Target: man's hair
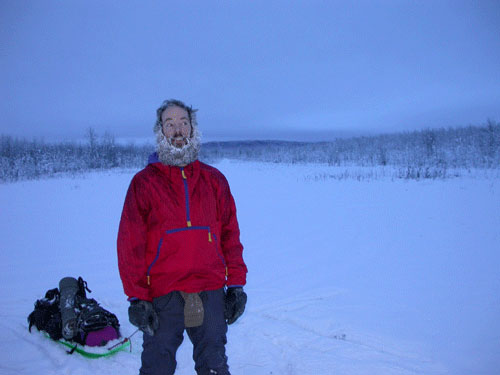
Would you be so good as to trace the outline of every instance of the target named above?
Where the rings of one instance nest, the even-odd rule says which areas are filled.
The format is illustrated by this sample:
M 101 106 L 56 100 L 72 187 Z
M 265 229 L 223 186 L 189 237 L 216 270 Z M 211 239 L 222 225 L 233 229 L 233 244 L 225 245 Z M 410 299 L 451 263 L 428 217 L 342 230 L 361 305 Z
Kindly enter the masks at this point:
M 168 108 L 174 106 L 179 107 L 187 111 L 190 123 L 192 128 L 196 126 L 196 121 L 195 114 L 197 110 L 192 108 L 192 106 L 188 106 L 180 100 L 174 99 L 169 99 L 164 101 L 160 107 L 156 110 L 157 116 L 156 121 L 153 129 L 155 133 L 162 128 L 162 121 L 161 116 L 164 111 Z

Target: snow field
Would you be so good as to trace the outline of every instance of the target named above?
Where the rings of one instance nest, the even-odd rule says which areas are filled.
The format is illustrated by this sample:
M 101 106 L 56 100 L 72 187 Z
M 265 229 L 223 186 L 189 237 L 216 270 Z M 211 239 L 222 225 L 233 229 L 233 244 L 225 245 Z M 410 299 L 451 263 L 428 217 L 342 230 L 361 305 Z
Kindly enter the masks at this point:
M 334 179 L 330 167 L 233 162 L 224 161 L 216 165 L 228 178 L 237 206 L 245 259 L 249 269 L 247 291 L 249 299 L 245 315 L 229 329 L 227 350 L 232 374 L 295 374 L 497 374 L 500 367 L 500 230 L 500 180 L 496 178 L 463 178 L 427 181 Z M 134 171 L 118 171 L 0 185 L 1 293 L 0 325 L 6 336 L 0 342 L 0 374 L 137 374 L 140 365 L 141 333 L 132 338 L 132 352 L 98 360 L 66 355 L 61 347 L 27 330 L 26 316 L 32 311 L 34 302 L 67 275 L 85 277 L 92 291 L 90 295 L 119 317 L 124 336 L 134 331 L 127 318 L 128 302 L 123 294 L 116 261 L 116 235 L 125 193 Z M 187 336 L 178 353 L 178 374 L 193 374 L 192 347 Z

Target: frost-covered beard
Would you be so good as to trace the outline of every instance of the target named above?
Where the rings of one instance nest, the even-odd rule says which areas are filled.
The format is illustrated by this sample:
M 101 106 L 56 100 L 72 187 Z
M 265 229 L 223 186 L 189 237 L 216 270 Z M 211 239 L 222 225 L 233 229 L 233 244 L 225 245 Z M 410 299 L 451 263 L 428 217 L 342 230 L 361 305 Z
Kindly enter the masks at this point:
M 158 159 L 165 165 L 180 166 L 184 166 L 196 160 L 197 160 L 201 144 L 200 133 L 196 127 L 193 127 L 193 133 L 191 138 L 187 138 L 187 143 L 181 148 L 176 147 L 171 143 L 170 139 L 167 139 L 159 127 L 155 132 L 156 134 Z

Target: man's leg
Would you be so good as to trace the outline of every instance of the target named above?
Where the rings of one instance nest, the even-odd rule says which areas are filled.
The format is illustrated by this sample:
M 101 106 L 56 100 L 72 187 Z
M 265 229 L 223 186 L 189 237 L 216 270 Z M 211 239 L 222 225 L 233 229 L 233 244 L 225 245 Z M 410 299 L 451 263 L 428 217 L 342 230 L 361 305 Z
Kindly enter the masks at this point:
M 204 308 L 204 320 L 202 325 L 198 327 L 188 328 L 186 330 L 193 345 L 193 358 L 195 361 L 195 369 L 198 375 L 230 375 L 227 363 L 227 357 L 225 353 L 227 326 L 224 316 L 224 292 L 222 288 L 218 290 L 202 292 L 200 296 L 203 302 Z
M 140 375 L 170 375 L 174 374 L 177 364 L 176 359 L 176 351 L 183 341 L 184 323 L 183 308 L 184 310 L 184 301 L 178 292 L 173 292 L 163 296 L 153 299 L 153 305 L 159 317 L 159 328 L 153 336 L 143 333 L 143 340 L 142 365 L 140 371 Z

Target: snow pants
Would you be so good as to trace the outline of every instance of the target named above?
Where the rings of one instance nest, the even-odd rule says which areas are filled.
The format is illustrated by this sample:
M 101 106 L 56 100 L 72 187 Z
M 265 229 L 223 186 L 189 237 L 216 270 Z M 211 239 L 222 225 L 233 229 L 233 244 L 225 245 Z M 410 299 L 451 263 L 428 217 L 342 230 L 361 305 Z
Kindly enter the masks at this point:
M 230 375 L 228 368 L 225 352 L 227 325 L 224 316 L 224 289 L 200 292 L 200 297 L 203 302 L 204 310 L 204 320 L 201 326 L 189 328 L 184 327 L 184 300 L 179 292 L 172 292 L 166 295 L 153 299 L 153 305 L 159 317 L 159 328 L 153 337 L 144 332 L 143 339 L 142 364 L 139 375 L 173 375 L 176 368 L 176 352 L 183 340 L 183 334 L 185 329 L 193 345 L 193 358 L 195 362 L 195 369 L 198 375 Z

